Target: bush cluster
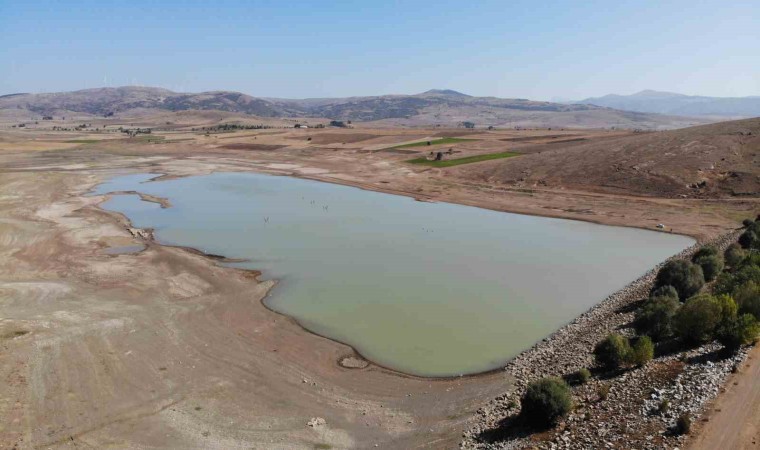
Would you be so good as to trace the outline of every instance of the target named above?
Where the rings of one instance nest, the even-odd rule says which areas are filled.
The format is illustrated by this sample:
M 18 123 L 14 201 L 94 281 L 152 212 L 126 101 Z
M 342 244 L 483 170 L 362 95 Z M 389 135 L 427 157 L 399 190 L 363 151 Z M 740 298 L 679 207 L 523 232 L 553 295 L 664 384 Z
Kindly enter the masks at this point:
M 638 332 L 649 336 L 656 341 L 674 336 L 689 344 L 698 344 L 717 339 L 727 347 L 734 349 L 755 341 L 760 332 L 760 253 L 744 250 L 740 245 L 735 244 L 728 247 L 724 255 L 730 266 L 725 268 L 724 258 L 715 247 L 703 247 L 694 254 L 691 263 L 684 261 L 672 261 L 663 266 L 657 276 L 657 280 L 649 298 L 637 312 L 634 324 Z M 717 279 L 713 288 L 714 294 L 698 293 L 705 280 Z M 748 232 L 758 227 L 758 221 L 748 225 Z M 700 282 L 698 274 L 700 270 L 704 279 Z M 667 282 L 676 283 L 670 286 Z M 684 300 L 682 305 L 678 299 Z
M 597 364 L 607 369 L 618 369 L 627 366 L 642 366 L 652 359 L 654 355 L 654 346 L 650 336 L 642 336 L 635 339 L 632 345 L 631 340 L 619 334 L 613 333 L 596 345 L 594 350 L 594 354 Z

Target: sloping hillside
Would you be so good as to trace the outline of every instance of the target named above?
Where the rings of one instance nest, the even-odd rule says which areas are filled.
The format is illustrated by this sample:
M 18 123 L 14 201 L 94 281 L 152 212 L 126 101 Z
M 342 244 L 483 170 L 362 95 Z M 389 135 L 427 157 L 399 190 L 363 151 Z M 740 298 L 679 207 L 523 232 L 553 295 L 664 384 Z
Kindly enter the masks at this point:
M 271 102 L 255 98 L 241 93 L 221 91 L 196 94 L 182 94 L 159 88 L 145 87 L 120 87 L 118 88 L 101 88 L 62 93 L 36 94 L 22 94 L 0 97 L 0 109 L 23 109 L 40 114 L 55 114 L 59 111 L 70 111 L 96 115 L 116 114 L 135 109 L 147 109 L 177 111 L 188 110 L 217 110 L 257 115 L 265 117 L 286 116 L 291 112 L 281 108 Z
M 671 131 L 642 133 L 631 136 L 557 145 L 543 145 L 520 150 L 527 152 L 524 156 L 457 168 L 452 174 L 473 180 L 515 187 L 558 187 L 664 197 L 689 197 L 706 198 L 760 195 L 760 118 L 707 125 Z

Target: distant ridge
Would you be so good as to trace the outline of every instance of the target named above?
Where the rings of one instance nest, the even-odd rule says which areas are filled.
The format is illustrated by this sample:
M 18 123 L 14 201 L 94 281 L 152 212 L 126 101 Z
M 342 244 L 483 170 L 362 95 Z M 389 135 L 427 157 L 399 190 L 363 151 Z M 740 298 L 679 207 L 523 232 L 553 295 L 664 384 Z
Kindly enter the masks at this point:
M 472 96 L 453 90 L 449 89 L 432 89 L 417 95 L 439 95 L 457 97 L 462 97 L 471 98 Z
M 706 123 L 710 120 L 623 111 L 602 106 L 489 97 L 475 97 L 450 89 L 434 89 L 414 95 L 387 95 L 362 97 L 294 99 L 260 98 L 233 91 L 213 91 L 197 93 L 180 93 L 156 87 L 127 86 L 123 87 L 86 89 L 72 92 L 37 94 L 13 94 L 0 97 L 0 110 L 13 110 L 17 115 L 27 111 L 37 115 L 67 116 L 76 113 L 100 116 L 125 114 L 130 115 L 164 111 L 222 111 L 271 118 L 320 118 L 357 122 L 372 122 L 377 126 L 463 126 L 469 121 L 479 127 L 550 127 L 670 129 Z
M 630 95 L 620 95 L 612 94 L 599 97 L 585 99 L 574 103 L 579 104 L 589 104 L 631 111 L 686 116 L 719 116 L 735 118 L 760 116 L 760 96 L 736 97 L 720 97 L 692 96 L 669 92 L 649 90 L 644 90 Z

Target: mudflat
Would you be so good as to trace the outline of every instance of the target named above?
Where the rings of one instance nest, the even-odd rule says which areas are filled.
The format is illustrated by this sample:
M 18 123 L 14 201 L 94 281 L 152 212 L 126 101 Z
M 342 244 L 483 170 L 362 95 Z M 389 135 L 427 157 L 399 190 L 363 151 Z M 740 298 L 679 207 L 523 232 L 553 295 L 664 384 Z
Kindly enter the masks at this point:
M 274 282 L 257 282 L 257 272 L 217 266 L 215 260 L 181 249 L 148 244 L 144 251 L 110 256 L 106 249 L 135 242 L 121 217 L 97 209 L 99 198 L 82 195 L 102 179 L 98 175 L 62 172 L 4 173 L 0 182 L 2 197 L 1 293 L 3 320 L 0 324 L 3 375 L 0 440 L 17 448 L 92 446 L 231 448 L 305 448 L 395 446 L 455 446 L 467 415 L 510 383 L 506 373 L 451 380 L 432 380 L 403 376 L 372 366 L 355 369 L 342 368 L 337 361 L 353 353 L 349 347 L 315 336 L 288 319 L 266 309 L 260 302 Z

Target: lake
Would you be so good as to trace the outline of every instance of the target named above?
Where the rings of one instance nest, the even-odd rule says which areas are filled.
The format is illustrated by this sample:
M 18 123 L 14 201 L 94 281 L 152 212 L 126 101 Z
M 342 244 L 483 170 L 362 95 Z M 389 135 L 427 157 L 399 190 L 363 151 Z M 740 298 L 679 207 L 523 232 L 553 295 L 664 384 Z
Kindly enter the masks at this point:
M 210 175 L 146 182 L 157 175 L 143 174 L 116 177 L 98 186 L 95 193 L 132 190 L 170 199 L 172 207 L 163 209 L 134 195 L 115 195 L 102 207 L 125 214 L 138 227 L 153 227 L 158 243 L 193 247 L 209 253 L 248 260 L 234 265 L 263 271 L 263 278 L 280 281 L 265 302 L 269 308 L 296 319 L 304 328 L 352 346 L 369 361 L 408 374 L 437 377 L 476 373 L 496 368 L 666 259 L 694 243 L 692 238 L 653 231 L 499 212 L 454 204 L 420 202 L 404 197 L 297 178 L 248 173 L 216 173 Z

